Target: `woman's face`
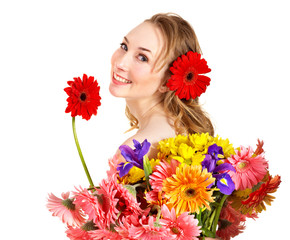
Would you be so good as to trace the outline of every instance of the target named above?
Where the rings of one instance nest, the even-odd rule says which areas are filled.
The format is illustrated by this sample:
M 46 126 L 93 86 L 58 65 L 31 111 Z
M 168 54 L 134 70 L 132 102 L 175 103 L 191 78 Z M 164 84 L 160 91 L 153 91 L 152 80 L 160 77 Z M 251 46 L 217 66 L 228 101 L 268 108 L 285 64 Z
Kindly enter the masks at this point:
M 112 95 L 118 97 L 122 97 L 128 99 L 146 98 L 157 97 L 161 94 L 159 88 L 165 71 L 165 67 L 157 72 L 154 67 L 161 50 L 162 50 L 164 42 L 161 32 L 156 26 L 148 22 L 144 22 L 139 25 L 128 33 L 123 40 L 120 47 L 116 50 L 111 59 L 111 80 L 109 89 Z

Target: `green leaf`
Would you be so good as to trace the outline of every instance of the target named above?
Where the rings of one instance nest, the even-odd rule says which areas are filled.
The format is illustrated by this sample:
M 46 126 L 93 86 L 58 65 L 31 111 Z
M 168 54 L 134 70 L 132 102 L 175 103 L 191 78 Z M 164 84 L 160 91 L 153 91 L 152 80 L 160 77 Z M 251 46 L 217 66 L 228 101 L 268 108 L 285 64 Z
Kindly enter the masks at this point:
M 133 195 L 136 199 L 136 188 L 134 186 L 130 185 L 122 185 Z
M 149 177 L 152 173 L 152 170 L 151 165 L 149 159 L 147 155 L 146 154 L 143 158 L 143 164 L 145 176 L 146 181 L 148 189 L 150 189 Z
M 205 228 L 200 229 L 203 231 L 204 236 L 208 237 L 215 238 L 215 233 L 214 233 L 211 231 Z

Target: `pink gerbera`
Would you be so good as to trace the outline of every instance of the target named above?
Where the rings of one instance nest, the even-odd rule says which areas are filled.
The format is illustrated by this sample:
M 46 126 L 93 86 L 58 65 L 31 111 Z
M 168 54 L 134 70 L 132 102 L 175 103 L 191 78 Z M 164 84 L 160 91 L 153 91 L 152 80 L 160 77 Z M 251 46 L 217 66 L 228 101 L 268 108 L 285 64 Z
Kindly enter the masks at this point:
M 92 222 L 94 221 L 88 221 L 88 222 L 83 225 L 84 226 L 74 228 L 70 226 L 68 226 L 68 228 L 66 231 L 67 237 L 71 239 L 72 240 L 91 240 L 95 239 L 91 237 L 89 233 L 92 231 L 97 229 L 96 225 Z
M 235 190 L 243 190 L 247 188 L 251 188 L 263 179 L 267 172 L 268 164 L 263 154 L 255 155 L 251 147 L 246 148 L 241 145 L 240 150 L 236 150 L 236 155 L 233 155 L 229 158 L 226 161 L 233 165 L 237 172 L 230 171 L 228 172 L 232 179 L 235 184 Z
M 47 207 L 52 214 L 54 216 L 58 216 L 62 221 L 64 223 L 70 226 L 81 226 L 85 221 L 84 215 L 80 207 L 72 202 L 75 200 L 73 198 L 69 198 L 70 193 L 68 192 L 66 193 L 61 193 L 62 199 L 57 197 L 53 194 L 49 194 L 48 203 L 47 202 Z
M 80 206 L 87 215 L 89 220 L 94 220 L 96 216 L 102 216 L 104 219 L 104 214 L 100 205 L 99 204 L 98 199 L 97 197 L 92 195 L 87 189 L 84 189 L 80 187 L 80 189 L 77 189 L 76 187 L 77 192 L 74 192 L 75 196 L 75 199 L 74 203 Z
M 110 182 L 104 179 L 101 183 L 99 189 L 95 189 L 95 192 L 91 193 L 86 189 L 83 189 L 76 193 L 75 202 L 82 207 L 83 211 L 90 217 L 88 218 L 93 220 L 96 224 L 109 227 L 110 223 L 114 223 L 117 218 L 118 211 L 116 207 L 118 200 L 115 196 L 117 191 L 113 188 L 112 179 Z
M 173 207 L 170 212 L 168 208 L 166 205 L 163 205 L 161 209 L 162 217 L 161 221 L 162 225 L 163 225 L 171 230 L 171 235 L 175 236 L 174 240 L 198 240 L 198 236 L 201 234 L 200 226 L 198 226 L 198 220 L 194 218 L 194 216 L 193 215 L 189 215 L 187 211 L 183 213 L 178 217 L 177 218 L 175 210 Z
M 146 192 L 145 197 L 148 203 L 149 202 L 157 202 L 159 199 L 159 197 L 161 193 L 162 192 L 158 192 L 153 190 L 152 191 Z
M 150 207 L 143 212 L 143 214 L 135 214 L 124 216 L 118 219 L 118 222 L 116 228 L 115 226 L 115 230 L 124 238 L 122 239 L 131 240 L 136 239 L 134 234 L 132 235 L 131 236 L 130 229 L 133 227 L 137 228 L 142 226 L 141 222 L 142 223 L 147 220 L 148 221 L 147 217 L 150 211 Z
M 99 239 L 104 240 L 119 240 L 123 239 L 117 232 L 113 232 L 109 230 L 105 229 L 97 229 L 97 230 L 89 232 L 90 237 L 92 237 L 92 239 L 97 240 Z
M 154 172 L 150 175 L 150 179 L 149 181 L 151 186 L 153 190 L 158 192 L 162 190 L 163 185 L 163 181 L 167 178 L 172 176 L 172 175 L 176 173 L 176 169 L 177 167 L 180 163 L 179 161 L 172 159 L 170 163 L 169 165 L 169 163 L 165 161 L 161 161 L 160 164 L 161 165 L 157 165 Z
M 116 196 L 117 191 L 114 187 L 113 181 L 114 182 L 117 180 L 114 178 L 109 179 L 111 180 L 105 180 L 103 179 L 100 185 L 99 184 L 100 189 L 97 189 L 96 192 L 100 197 L 101 195 L 101 203 L 99 202 L 102 207 L 105 217 L 105 224 L 108 228 L 110 225 L 110 223 L 115 223 L 116 218 L 117 220 L 117 215 L 119 211 L 116 207 L 119 199 Z M 98 217 L 96 216 L 95 220 L 99 221 Z
M 117 171 L 118 164 L 124 161 L 120 156 L 120 154 L 115 154 L 113 157 L 108 160 L 108 165 L 109 163 L 110 170 L 107 171 L 107 174 L 108 178 L 111 178 Z
M 141 222 L 141 226 L 137 227 L 133 226 L 129 229 L 129 232 L 130 236 L 134 236 L 135 239 L 150 240 L 169 240 L 174 239 L 174 235 L 170 235 L 170 229 L 165 227 L 159 226 L 153 223 L 157 220 L 152 216 L 150 216 Z
M 139 222 L 139 216 L 137 215 L 128 215 L 121 218 L 119 218 L 117 226 L 116 225 L 115 229 L 123 238 L 124 239 L 135 239 L 130 237 L 129 229 L 130 229 L 132 225 L 136 227 L 142 226 L 141 225 Z M 145 217 L 144 214 L 143 217 Z M 140 217 L 142 217 L 141 215 Z
M 117 182 L 116 175 L 114 175 L 114 176 L 111 181 L 110 181 L 113 187 L 116 191 L 115 194 L 115 198 L 118 199 L 118 203 L 116 207 L 117 210 L 121 212 L 120 217 L 121 217 L 133 214 L 138 214 L 136 215 L 142 214 L 143 210 L 140 208 L 140 204 L 138 203 L 136 199 L 129 191 L 129 190 L 122 186 L 122 184 L 118 184 Z

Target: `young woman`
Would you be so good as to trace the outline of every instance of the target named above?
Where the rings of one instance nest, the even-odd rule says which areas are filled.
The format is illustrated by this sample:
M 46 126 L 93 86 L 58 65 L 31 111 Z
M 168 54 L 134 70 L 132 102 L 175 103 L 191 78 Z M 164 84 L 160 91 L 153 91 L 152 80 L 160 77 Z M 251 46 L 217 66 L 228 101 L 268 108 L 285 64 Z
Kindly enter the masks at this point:
M 119 49 L 116 50 L 111 59 L 111 74 L 110 91 L 113 96 L 118 97 L 125 98 L 126 102 L 126 114 L 130 121 L 132 129 L 137 128 L 137 132 L 122 144 L 133 147 L 133 139 L 143 142 L 146 138 L 151 143 L 151 147 L 148 154 L 150 159 L 157 155 L 157 146 L 158 142 L 164 139 L 174 137 L 178 134 L 186 134 L 208 132 L 212 135 L 215 133 L 211 122 L 199 104 L 198 98 L 182 99 L 167 87 L 167 83 L 172 74 L 169 69 L 177 58 L 185 54 L 190 51 L 201 54 L 201 50 L 195 32 L 189 23 L 176 14 L 156 14 L 139 25 L 129 32 L 123 39 Z M 187 79 L 188 85 L 193 80 L 193 76 L 189 75 Z M 120 152 L 117 152 L 118 158 L 122 158 Z
M 124 38 L 119 49 L 116 50 L 111 59 L 111 76 L 110 91 L 113 96 L 125 98 L 126 102 L 126 114 L 130 121 L 132 129 L 137 128 L 137 133 L 123 143 L 132 147 L 132 140 L 135 139 L 139 141 L 146 139 L 152 144 L 149 154 L 149 158 L 156 154 L 156 146 L 159 141 L 166 138 L 173 137 L 177 134 L 186 134 L 198 132 L 208 132 L 213 135 L 214 132 L 212 124 L 199 104 L 198 98 L 186 100 L 176 96 L 174 91 L 170 91 L 166 85 L 172 74 L 169 69 L 172 64 L 178 57 L 190 51 L 202 54 L 197 38 L 193 29 L 190 24 L 179 16 L 174 14 L 156 14 L 151 19 L 146 20 L 128 33 Z

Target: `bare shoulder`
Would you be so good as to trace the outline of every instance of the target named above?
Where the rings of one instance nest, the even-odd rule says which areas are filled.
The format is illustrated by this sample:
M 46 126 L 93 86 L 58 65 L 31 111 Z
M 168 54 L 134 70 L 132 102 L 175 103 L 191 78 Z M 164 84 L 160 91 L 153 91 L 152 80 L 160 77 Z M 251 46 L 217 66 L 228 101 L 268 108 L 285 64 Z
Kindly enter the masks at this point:
M 172 121 L 171 124 L 169 120 L 169 119 L 162 116 L 157 116 L 154 118 L 152 118 L 150 122 L 144 130 L 143 132 L 145 132 L 143 134 L 148 136 L 148 138 L 152 140 L 154 142 L 158 142 L 162 140 L 168 138 L 173 137 L 175 136 L 175 132 Z

